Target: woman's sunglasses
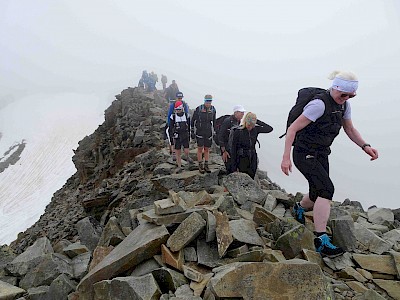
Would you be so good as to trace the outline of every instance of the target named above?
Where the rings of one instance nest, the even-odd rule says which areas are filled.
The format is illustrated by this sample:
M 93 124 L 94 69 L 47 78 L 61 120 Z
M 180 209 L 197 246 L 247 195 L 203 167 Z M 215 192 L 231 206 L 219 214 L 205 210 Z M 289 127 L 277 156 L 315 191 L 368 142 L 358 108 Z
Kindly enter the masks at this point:
M 347 97 L 352 98 L 356 96 L 355 94 L 347 94 L 343 93 L 339 96 L 342 98 L 346 98 Z

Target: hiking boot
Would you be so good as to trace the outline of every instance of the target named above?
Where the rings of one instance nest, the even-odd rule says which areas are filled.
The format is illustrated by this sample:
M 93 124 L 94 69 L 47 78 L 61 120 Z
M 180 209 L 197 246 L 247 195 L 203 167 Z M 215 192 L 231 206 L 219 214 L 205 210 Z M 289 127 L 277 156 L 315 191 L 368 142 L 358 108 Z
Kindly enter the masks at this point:
M 293 208 L 292 212 L 295 219 L 300 223 L 304 225 L 305 223 L 305 219 L 304 212 L 305 214 L 305 209 L 302 207 L 301 206 L 299 202 L 296 202 L 293 207 Z
M 314 239 L 314 244 L 317 252 L 321 254 L 321 256 L 326 257 L 333 258 L 341 255 L 345 252 L 344 251 L 341 247 L 334 246 L 330 241 L 330 239 L 326 233 Z
M 206 173 L 205 172 L 205 170 L 202 162 L 199 162 L 199 172 L 202 174 Z
M 174 171 L 174 174 L 177 174 L 182 173 L 183 169 L 181 167 L 177 167 Z
M 208 162 L 205 162 L 204 167 L 205 172 L 210 173 L 211 173 L 211 170 L 209 169 Z
M 172 154 L 172 159 L 175 163 L 176 159 L 176 155 L 174 151 Z
M 188 163 L 189 164 L 193 164 L 194 163 L 193 159 L 189 156 L 188 155 L 185 159 Z

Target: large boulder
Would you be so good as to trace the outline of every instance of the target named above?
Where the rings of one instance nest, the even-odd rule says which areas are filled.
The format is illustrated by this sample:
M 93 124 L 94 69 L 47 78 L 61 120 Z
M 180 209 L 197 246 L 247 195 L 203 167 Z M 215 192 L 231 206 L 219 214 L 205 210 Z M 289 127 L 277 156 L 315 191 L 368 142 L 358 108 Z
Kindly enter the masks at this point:
M 22 289 L 2 281 L 0 281 L 0 299 L 3 300 L 9 300 L 16 299 L 17 296 L 23 296 L 21 295 L 25 293 L 25 290 Z
M 140 263 L 152 257 L 160 251 L 161 245 L 167 241 L 169 234 L 165 226 L 158 226 L 151 224 L 142 224 L 134 230 L 98 264 L 82 279 L 77 288 L 82 299 L 93 299 L 93 284 L 100 281 L 112 278 L 134 267 Z
M 303 260 L 295 259 L 280 263 L 262 262 L 234 263 L 215 269 L 216 273 L 209 283 L 209 287 L 217 299 L 223 298 L 258 299 L 306 299 L 310 300 L 315 299 L 334 299 L 333 292 L 322 271 L 317 264 L 307 262 Z
M 42 237 L 35 241 L 33 245 L 29 247 L 21 254 L 14 259 L 11 263 L 7 264 L 6 268 L 9 272 L 15 276 L 22 276 L 26 274 L 30 270 L 37 266 L 42 260 L 45 255 L 54 252 L 50 242 L 46 237 Z
M 223 179 L 223 184 L 238 204 L 243 205 L 247 202 L 255 203 L 263 205 L 267 196 L 267 195 L 256 183 L 250 176 L 244 173 L 236 172 L 230 174 Z

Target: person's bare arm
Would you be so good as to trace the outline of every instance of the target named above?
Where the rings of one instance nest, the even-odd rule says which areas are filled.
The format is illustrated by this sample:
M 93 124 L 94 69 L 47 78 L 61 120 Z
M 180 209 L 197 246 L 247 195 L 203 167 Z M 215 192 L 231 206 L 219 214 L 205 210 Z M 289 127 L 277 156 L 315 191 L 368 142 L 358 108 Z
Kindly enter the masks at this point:
M 378 158 L 378 151 L 370 146 L 370 145 L 366 143 L 359 132 L 354 126 L 351 119 L 344 119 L 343 122 L 343 126 L 344 130 L 349 138 L 356 144 L 361 147 L 363 147 L 363 151 L 367 153 L 371 158 L 371 160 L 374 160 Z

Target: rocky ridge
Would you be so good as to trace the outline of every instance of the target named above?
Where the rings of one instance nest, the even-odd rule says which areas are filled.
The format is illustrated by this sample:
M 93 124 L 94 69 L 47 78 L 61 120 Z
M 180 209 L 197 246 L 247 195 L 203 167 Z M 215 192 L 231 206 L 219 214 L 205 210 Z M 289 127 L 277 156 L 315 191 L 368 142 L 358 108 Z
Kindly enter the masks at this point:
M 366 212 L 360 203 L 346 199 L 343 203 L 334 202 L 329 221 L 333 241 L 347 251 L 344 255 L 333 259 L 323 258 L 314 250 L 312 212 L 307 212 L 305 227 L 293 219 L 289 210 L 301 195 L 288 194 L 269 179 L 265 172 L 259 171 L 255 181 L 245 174 L 237 173 L 226 176 L 223 172 L 223 162 L 215 149 L 211 156 L 211 173 L 207 174 L 186 170 L 180 174 L 172 174 L 175 167 L 165 147 L 162 135 L 165 120 L 166 102 L 161 93 L 145 93 L 139 88 L 128 88 L 122 92 L 105 112 L 105 122 L 91 135 L 86 137 L 80 142 L 73 158 L 77 171 L 55 195 L 38 222 L 19 236 L 10 246 L 0 246 L 0 299 L 169 299 L 173 300 L 200 299 L 400 299 L 400 211 L 371 206 Z M 194 159 L 197 151 L 193 149 L 190 154 Z

